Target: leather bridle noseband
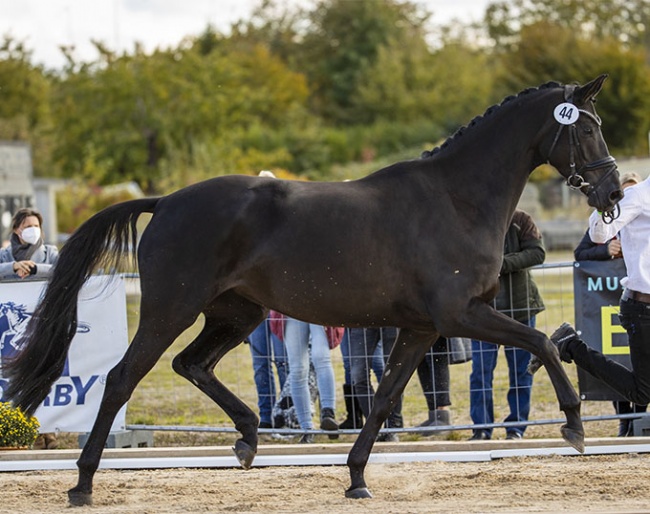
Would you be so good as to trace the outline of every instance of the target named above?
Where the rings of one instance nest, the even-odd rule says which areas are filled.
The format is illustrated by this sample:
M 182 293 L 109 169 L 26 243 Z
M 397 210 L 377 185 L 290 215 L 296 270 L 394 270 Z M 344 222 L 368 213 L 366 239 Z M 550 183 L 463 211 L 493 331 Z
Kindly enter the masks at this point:
M 592 162 L 585 163 L 580 169 L 576 169 L 575 158 L 576 150 L 581 148 L 579 139 L 577 133 L 577 129 L 574 123 L 568 125 L 560 124 L 548 153 L 547 162 L 550 162 L 550 158 L 558 142 L 560 136 L 564 127 L 568 127 L 569 135 L 569 161 L 570 174 L 566 179 L 566 183 L 571 189 L 581 190 L 586 187 L 585 195 L 589 196 L 593 193 L 600 187 L 604 180 L 617 170 L 615 159 L 610 155 Z M 602 168 L 608 168 L 606 172 L 600 178 L 597 183 L 593 185 L 585 180 L 584 175 L 588 173 Z M 617 204 L 613 210 L 601 213 L 604 220 L 607 224 L 617 218 L 620 213 L 620 208 Z M 578 109 L 578 112 L 587 116 L 592 120 L 600 127 L 602 124 L 600 117 L 583 109 Z M 564 97 L 566 102 L 573 103 L 573 93 L 576 86 L 565 86 Z

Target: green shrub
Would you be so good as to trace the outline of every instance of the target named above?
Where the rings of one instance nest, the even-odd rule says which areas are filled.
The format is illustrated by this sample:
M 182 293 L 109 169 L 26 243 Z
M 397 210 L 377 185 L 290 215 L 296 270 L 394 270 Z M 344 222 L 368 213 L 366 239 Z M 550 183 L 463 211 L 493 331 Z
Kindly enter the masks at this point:
M 38 435 L 38 430 L 40 425 L 37 419 L 32 416 L 27 416 L 18 408 L 14 408 L 9 402 L 2 402 L 0 405 L 0 447 L 15 447 L 32 446 Z

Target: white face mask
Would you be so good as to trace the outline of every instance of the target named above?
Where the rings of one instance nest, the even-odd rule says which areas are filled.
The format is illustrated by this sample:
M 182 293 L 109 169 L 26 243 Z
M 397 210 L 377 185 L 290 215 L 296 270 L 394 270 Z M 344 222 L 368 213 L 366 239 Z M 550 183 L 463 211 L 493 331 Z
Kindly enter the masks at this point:
M 40 228 L 36 227 L 28 227 L 23 230 L 21 234 L 21 238 L 27 243 L 33 245 L 37 243 L 41 237 L 41 233 Z

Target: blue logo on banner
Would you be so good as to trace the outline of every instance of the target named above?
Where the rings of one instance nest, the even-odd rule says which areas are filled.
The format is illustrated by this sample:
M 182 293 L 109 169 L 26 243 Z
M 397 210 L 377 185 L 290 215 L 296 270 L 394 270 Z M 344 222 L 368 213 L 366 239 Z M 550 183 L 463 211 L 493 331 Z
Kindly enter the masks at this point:
M 3 361 L 12 357 L 20 352 L 24 334 L 30 319 L 32 318 L 33 313 L 28 311 L 26 306 L 12 302 L 0 303 L 0 359 Z M 77 329 L 77 333 L 89 333 L 92 327 L 87 323 L 79 322 Z M 69 365 L 68 359 L 66 358 L 64 369 L 61 376 L 70 376 Z M 1 383 L 6 381 L 0 380 Z

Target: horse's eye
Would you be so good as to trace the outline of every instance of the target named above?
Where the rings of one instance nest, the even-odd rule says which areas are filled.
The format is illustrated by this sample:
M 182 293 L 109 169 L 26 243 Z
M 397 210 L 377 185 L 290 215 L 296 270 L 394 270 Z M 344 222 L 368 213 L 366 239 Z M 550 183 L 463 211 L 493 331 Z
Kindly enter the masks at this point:
M 584 129 L 584 133 L 588 135 L 589 135 L 593 133 L 593 128 L 589 126 L 586 126 Z

